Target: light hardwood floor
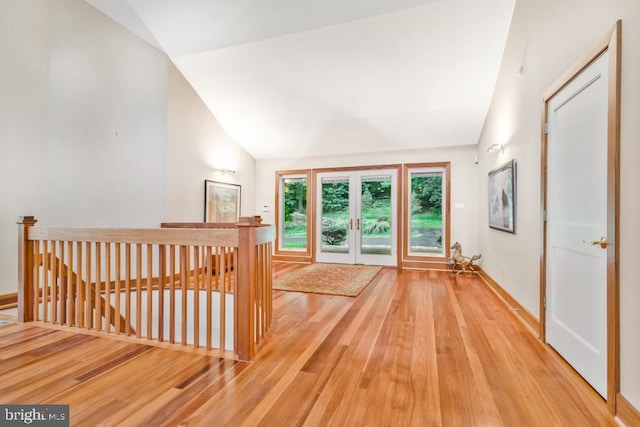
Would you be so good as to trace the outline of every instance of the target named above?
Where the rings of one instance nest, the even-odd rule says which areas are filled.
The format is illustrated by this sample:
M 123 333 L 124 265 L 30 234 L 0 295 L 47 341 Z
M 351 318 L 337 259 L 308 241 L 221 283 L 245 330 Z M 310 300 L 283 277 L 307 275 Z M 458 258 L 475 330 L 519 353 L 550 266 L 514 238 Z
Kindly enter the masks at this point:
M 147 345 L 29 325 L 0 325 L 0 403 L 70 403 L 72 425 L 166 425 L 363 426 L 616 426 L 603 401 L 519 323 L 476 276 L 456 276 L 443 272 L 413 272 L 384 268 L 358 298 L 274 291 L 274 332 L 253 362 L 243 363 Z M 275 263 L 276 275 L 300 266 Z

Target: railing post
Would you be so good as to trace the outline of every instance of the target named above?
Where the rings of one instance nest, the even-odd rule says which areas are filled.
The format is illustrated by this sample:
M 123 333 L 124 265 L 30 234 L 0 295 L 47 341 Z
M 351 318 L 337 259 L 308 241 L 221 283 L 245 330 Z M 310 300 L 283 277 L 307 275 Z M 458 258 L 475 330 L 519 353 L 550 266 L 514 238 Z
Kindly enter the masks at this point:
M 242 217 L 237 225 L 238 229 L 238 246 L 235 293 L 234 297 L 235 311 L 235 317 L 236 351 L 240 360 L 250 360 L 255 352 L 255 339 L 254 335 L 255 325 L 255 298 L 256 266 L 257 260 L 255 246 L 255 228 L 259 226 L 261 222 L 260 217 Z
M 36 224 L 37 220 L 32 216 L 23 216 L 16 222 L 19 224 L 18 235 L 18 315 L 17 320 L 22 323 L 34 320 L 34 300 L 37 296 L 34 292 L 34 267 L 35 263 L 33 249 L 34 248 L 33 241 L 28 241 L 28 228 Z

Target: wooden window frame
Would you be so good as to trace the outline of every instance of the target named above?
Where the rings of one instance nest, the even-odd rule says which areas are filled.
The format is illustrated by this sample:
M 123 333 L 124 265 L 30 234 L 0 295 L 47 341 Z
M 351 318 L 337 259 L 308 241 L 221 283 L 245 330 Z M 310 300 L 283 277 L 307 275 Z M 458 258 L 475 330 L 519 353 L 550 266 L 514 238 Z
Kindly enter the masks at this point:
M 451 162 L 429 162 L 427 163 L 412 163 L 403 165 L 402 183 L 403 195 L 402 212 L 403 210 L 402 257 L 402 268 L 429 269 L 448 268 L 448 260 L 450 256 L 451 214 Z M 410 254 L 410 237 L 411 189 L 410 174 L 413 169 L 438 168 L 443 170 L 443 180 L 444 190 L 443 217 L 445 221 L 443 248 L 443 255 L 439 256 Z
M 311 169 L 301 169 L 299 170 L 292 170 L 276 171 L 275 192 L 275 221 L 276 225 L 275 254 L 273 259 L 280 261 L 303 262 L 311 262 L 312 258 L 312 240 L 314 229 L 312 218 L 312 212 L 314 208 L 313 201 L 313 190 L 312 173 Z M 280 247 L 281 241 L 281 229 L 283 222 L 280 217 L 283 211 L 282 207 L 281 192 L 283 180 L 288 177 L 306 177 L 307 181 L 306 208 L 307 236 L 306 249 L 300 250 L 284 249 Z

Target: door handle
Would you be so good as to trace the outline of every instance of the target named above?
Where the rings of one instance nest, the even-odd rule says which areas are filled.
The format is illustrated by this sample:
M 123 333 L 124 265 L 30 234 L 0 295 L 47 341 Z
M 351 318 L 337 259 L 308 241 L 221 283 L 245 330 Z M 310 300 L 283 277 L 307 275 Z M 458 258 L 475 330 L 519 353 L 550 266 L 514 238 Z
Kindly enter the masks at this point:
M 602 249 L 606 249 L 608 247 L 609 243 L 606 237 L 601 237 L 601 239 L 592 241 L 587 241 L 583 240 L 583 244 L 584 243 L 592 245 L 599 245 Z
M 360 221 L 359 217 L 356 221 L 356 229 L 359 230 L 360 230 Z
M 349 229 L 352 230 L 353 228 L 353 219 L 349 219 Z

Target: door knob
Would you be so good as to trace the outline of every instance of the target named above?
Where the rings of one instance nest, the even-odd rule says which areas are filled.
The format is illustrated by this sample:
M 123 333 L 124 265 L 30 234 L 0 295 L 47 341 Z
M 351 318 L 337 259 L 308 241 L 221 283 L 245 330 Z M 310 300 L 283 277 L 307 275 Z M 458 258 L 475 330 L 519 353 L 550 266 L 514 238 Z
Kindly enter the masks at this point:
M 606 249 L 608 247 L 609 243 L 606 237 L 601 237 L 601 239 L 592 241 L 583 241 L 583 243 L 586 243 L 592 245 L 599 245 L 602 249 Z

